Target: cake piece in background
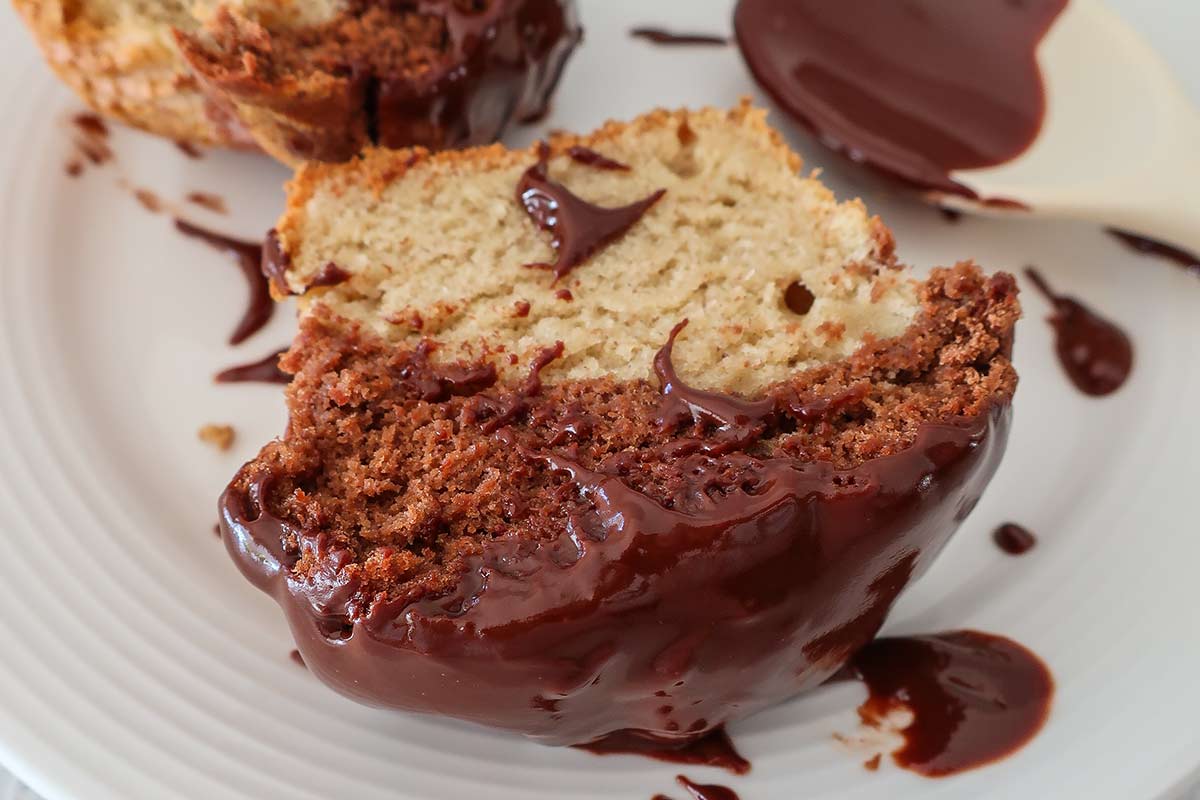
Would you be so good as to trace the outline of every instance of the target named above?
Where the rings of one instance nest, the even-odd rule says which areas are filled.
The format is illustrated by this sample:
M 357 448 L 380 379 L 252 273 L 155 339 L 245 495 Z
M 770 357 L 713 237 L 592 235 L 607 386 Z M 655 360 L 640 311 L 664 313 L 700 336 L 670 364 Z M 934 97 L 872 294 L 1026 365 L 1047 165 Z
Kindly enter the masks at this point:
M 97 112 L 183 143 L 260 148 L 290 165 L 306 159 L 345 160 L 373 142 L 386 146 L 460 147 L 493 141 L 513 121 L 542 112 L 572 49 L 582 36 L 572 0 L 487 0 L 471 10 L 456 0 L 433 0 L 401 5 L 373 0 L 214 0 L 147 2 L 136 0 L 14 0 L 55 71 Z

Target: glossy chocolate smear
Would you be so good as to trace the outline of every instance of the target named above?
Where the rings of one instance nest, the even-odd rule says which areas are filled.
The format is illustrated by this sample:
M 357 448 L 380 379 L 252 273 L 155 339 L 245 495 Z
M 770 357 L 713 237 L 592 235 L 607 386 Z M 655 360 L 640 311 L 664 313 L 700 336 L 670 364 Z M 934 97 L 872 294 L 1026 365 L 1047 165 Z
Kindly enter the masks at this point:
M 1033 144 L 1045 114 L 1045 93 L 1036 58 L 1037 46 L 1068 0 L 974 0 L 965 3 L 942 0 L 860 0 L 840 3 L 823 0 L 739 0 L 735 14 L 735 32 L 745 60 L 760 84 L 788 111 L 829 146 L 915 186 L 974 197 L 975 193 L 952 178 L 951 171 L 995 166 L 1015 158 Z
M 284 384 L 290 383 L 292 377 L 280 368 L 278 363 L 280 356 L 287 352 L 287 348 L 282 348 L 257 361 L 228 368 L 218 373 L 213 380 L 218 383 L 235 383 L 254 382 Z
M 176 219 L 175 226 L 179 232 L 189 237 L 197 239 L 230 256 L 241 271 L 248 287 L 247 305 L 229 340 L 230 345 L 236 345 L 244 341 L 265 326 L 273 315 L 275 305 L 270 296 L 268 285 L 260 268 L 263 258 L 263 246 L 257 243 L 238 240 L 197 226 L 184 220 Z
M 548 172 L 549 148 L 543 144 L 539 150 L 539 161 L 525 172 L 517 186 L 517 200 L 538 227 L 552 234 L 552 244 L 557 254 L 555 263 L 535 263 L 526 266 L 553 271 L 556 282 L 599 250 L 624 235 L 666 192 L 662 189 L 642 200 L 620 208 L 603 208 L 583 200 L 561 184 L 549 179 Z
M 723 46 L 729 43 L 727 37 L 710 34 L 678 32 L 656 27 L 636 27 L 629 32 L 632 37 L 645 40 L 660 45 L 694 45 Z
M 1108 228 L 1107 232 L 1119 240 L 1128 247 L 1136 252 L 1170 261 L 1193 274 L 1200 275 L 1200 255 L 1191 252 L 1165 242 L 1118 229 Z
M 865 724 L 884 727 L 889 714 L 903 708 L 913 713 L 913 722 L 902 731 L 906 743 L 891 756 L 898 765 L 930 777 L 950 775 L 1000 760 L 1024 746 L 1042 727 L 1048 716 L 1055 686 L 1048 668 L 1030 651 L 1007 638 L 967 630 L 936 635 L 878 639 L 856 653 L 850 667 L 866 685 L 871 696 L 858 710 Z
M 1081 392 L 1093 396 L 1105 396 L 1118 390 L 1128 379 L 1133 369 L 1134 349 L 1131 340 L 1120 327 L 1096 313 L 1075 298 L 1057 294 L 1037 270 L 1027 267 L 1026 275 L 1053 306 L 1055 311 L 1048 319 L 1056 334 L 1056 350 L 1060 363 L 1072 382 Z

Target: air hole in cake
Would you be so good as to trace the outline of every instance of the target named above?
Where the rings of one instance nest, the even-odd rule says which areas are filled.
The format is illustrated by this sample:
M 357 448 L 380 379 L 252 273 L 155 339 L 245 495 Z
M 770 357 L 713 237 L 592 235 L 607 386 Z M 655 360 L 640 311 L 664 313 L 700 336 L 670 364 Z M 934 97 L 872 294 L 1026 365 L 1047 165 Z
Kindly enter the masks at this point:
M 785 304 L 789 310 L 798 315 L 806 315 L 811 309 L 815 301 L 815 296 L 802 282 L 797 280 L 790 283 L 785 290 L 784 297 Z

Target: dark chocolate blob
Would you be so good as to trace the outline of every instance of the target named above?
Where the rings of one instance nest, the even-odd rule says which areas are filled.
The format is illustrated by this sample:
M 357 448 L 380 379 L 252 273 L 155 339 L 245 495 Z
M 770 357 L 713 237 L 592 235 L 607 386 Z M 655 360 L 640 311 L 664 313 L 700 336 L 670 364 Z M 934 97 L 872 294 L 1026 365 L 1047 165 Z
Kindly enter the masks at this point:
M 660 45 L 692 45 L 725 46 L 730 42 L 727 37 L 709 34 L 673 32 L 662 28 L 652 27 L 636 27 L 629 32 L 632 37 L 642 39 Z
M 289 384 L 292 377 L 278 366 L 279 357 L 288 350 L 284 348 L 270 354 L 261 360 L 225 369 L 217 374 L 214 379 L 217 383 L 262 382 L 266 383 Z
M 1056 350 L 1060 363 L 1075 386 L 1084 393 L 1093 396 L 1105 396 L 1118 390 L 1128 379 L 1133 369 L 1134 349 L 1131 340 L 1117 325 L 1102 317 L 1074 298 L 1056 294 L 1039 272 L 1032 268 L 1026 268 L 1026 274 L 1044 296 L 1053 304 L 1054 312 L 1048 319 L 1056 334 Z
M 332 261 L 327 263 L 313 278 L 308 284 L 308 288 L 321 287 L 329 287 L 338 285 L 348 280 L 352 277 L 350 273 L 340 267 Z
M 354 558 L 323 531 L 275 517 L 269 470 L 254 479 L 247 491 L 232 485 L 219 501 L 224 544 L 247 579 L 273 596 L 285 612 L 298 648 L 313 674 L 342 693 L 377 706 L 447 715 L 521 733 L 549 744 L 582 744 L 622 731 L 674 746 L 699 739 L 727 722 L 822 684 L 874 636 L 903 586 L 922 572 L 960 523 L 960 509 L 978 499 L 998 464 L 1008 430 L 1009 405 L 999 402 L 979 415 L 920 427 L 910 448 L 842 470 L 827 462 L 700 452 L 705 442 L 770 414 L 792 413 L 757 401 L 694 391 L 677 379 L 667 345 L 655 363 L 664 384 L 667 423 L 679 429 L 678 487 L 669 506 L 627 485 L 616 461 L 589 468 L 572 460 L 570 446 L 553 450 L 510 423 L 536 410 L 540 369 L 562 350 L 543 351 L 521 386 L 480 390 L 474 424 L 489 425 L 501 445 L 518 448 L 532 467 L 553 470 L 581 509 L 554 538 L 531 540 L 500 534 L 480 540 L 480 550 L 460 558 L 458 583 L 444 593 L 368 597 L 354 572 L 344 569 Z M 310 569 L 293 570 L 303 555 Z
M 1038 45 L 1068 0 L 975 0 L 965 3 L 936 0 L 860 0 L 840 3 L 823 0 L 740 0 L 735 13 L 735 34 L 746 61 L 759 83 L 789 112 L 831 148 L 921 188 L 975 197 L 975 192 L 951 178 L 951 171 L 996 166 L 1017 157 L 1031 145 L 1041 128 L 1047 101 L 1035 54 Z
M 175 227 L 180 233 L 199 240 L 231 256 L 245 278 L 248 289 L 247 305 L 241 318 L 230 337 L 229 343 L 233 345 L 240 344 L 265 326 L 272 318 L 275 305 L 270 296 L 269 290 L 260 268 L 263 257 L 263 246 L 257 243 L 242 241 L 201 228 L 184 220 L 175 219 Z
M 261 265 L 261 273 L 268 281 L 276 296 L 285 297 L 293 293 L 287 282 L 287 273 L 290 269 L 292 264 L 290 255 L 283 248 L 276 229 L 271 229 L 268 233 L 262 248 Z
M 913 712 L 914 720 L 903 732 L 905 744 L 891 756 L 898 765 L 929 777 L 950 775 L 1000 760 L 1024 746 L 1044 726 L 1054 693 L 1054 681 L 1047 667 L 1031 651 L 1004 637 L 966 630 L 935 635 L 877 639 L 858 652 L 850 663 L 871 694 L 858 711 L 866 725 L 882 725 L 891 712 L 903 708 Z
M 666 193 L 663 189 L 642 200 L 620 208 L 602 208 L 579 198 L 564 186 L 550 179 L 548 173 L 549 148 L 542 144 L 539 150 L 539 161 L 525 172 L 517 187 L 517 200 L 538 227 L 552 234 L 552 244 L 557 254 L 556 262 L 530 264 L 526 266 L 553 271 L 556 282 L 599 250 L 624 235 Z
M 692 781 L 683 775 L 679 775 L 676 779 L 679 784 L 688 791 L 693 800 L 739 800 L 738 794 L 728 787 L 712 784 L 699 784 Z
M 709 766 L 724 769 L 739 775 L 748 773 L 751 768 L 750 762 L 740 755 L 722 725 L 696 739 L 679 743 L 668 743 L 641 735 L 634 731 L 623 731 L 611 734 L 595 742 L 579 747 L 598 755 L 638 755 L 670 763 Z
M 1193 274 L 1200 275 L 1200 255 L 1188 251 L 1173 245 L 1147 237 L 1108 227 L 1107 232 L 1122 242 L 1128 247 L 1137 252 L 1171 261 Z
M 568 148 L 567 155 L 574 161 L 597 169 L 613 171 L 631 171 L 630 167 L 623 163 L 613 160 L 590 148 L 576 145 Z
M 798 315 L 805 315 L 810 311 L 815 301 L 815 296 L 801 281 L 794 281 L 787 286 L 784 296 L 785 304 L 789 310 Z
M 1012 523 L 1007 523 L 997 527 L 993 533 L 993 539 L 997 546 L 1005 552 L 1011 555 L 1021 555 L 1035 547 L 1037 540 L 1034 534 L 1022 526 Z

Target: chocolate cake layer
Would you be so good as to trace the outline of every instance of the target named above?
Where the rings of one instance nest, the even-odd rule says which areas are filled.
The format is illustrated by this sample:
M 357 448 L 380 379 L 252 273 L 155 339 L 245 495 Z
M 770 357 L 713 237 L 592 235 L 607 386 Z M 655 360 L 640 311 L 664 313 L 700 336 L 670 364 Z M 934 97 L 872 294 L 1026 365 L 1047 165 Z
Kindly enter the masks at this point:
M 361 701 L 400 709 L 447 714 L 561 744 L 589 743 L 620 730 L 663 741 L 684 741 L 823 682 L 877 632 L 898 593 L 925 568 L 979 499 L 1003 452 L 1016 377 L 1008 360 L 1018 308 L 1014 280 L 963 265 L 935 272 L 923 288 L 918 318 L 902 336 L 868 341 L 850 357 L 802 371 L 751 398 L 694 389 L 673 372 L 672 346 L 688 332 L 679 325 L 642 380 L 591 379 L 541 380 L 562 349 L 548 346 L 528 363 L 525 379 L 499 378 L 501 352 L 467 363 L 442 358 L 435 342 L 401 348 L 317 305 L 308 313 L 282 367 L 293 374 L 288 432 L 243 468 L 221 499 L 222 536 L 244 574 L 283 607 L 305 662 L 325 683 Z

